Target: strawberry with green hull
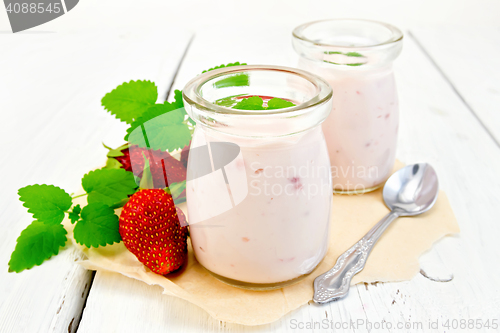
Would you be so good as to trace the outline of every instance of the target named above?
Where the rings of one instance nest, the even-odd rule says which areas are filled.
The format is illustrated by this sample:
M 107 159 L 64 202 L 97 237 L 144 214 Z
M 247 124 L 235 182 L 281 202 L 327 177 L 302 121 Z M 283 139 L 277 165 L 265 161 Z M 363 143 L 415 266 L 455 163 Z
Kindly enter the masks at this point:
M 112 155 L 108 154 L 108 158 L 113 158 L 121 164 L 120 168 L 133 172 L 133 174 L 141 179 L 144 167 L 144 155 L 148 158 L 155 187 L 165 188 L 171 183 L 177 183 L 186 180 L 186 168 L 183 163 L 183 162 L 176 159 L 167 152 L 156 150 L 152 150 L 145 148 L 141 148 L 137 146 L 124 145 L 120 156 L 112 156 L 114 155 L 119 155 L 111 152 L 116 152 L 116 150 L 109 151 Z
M 187 160 L 189 153 L 189 149 L 190 145 L 185 146 L 180 153 L 180 160 L 178 160 L 168 153 L 158 150 L 154 150 L 126 144 L 116 149 L 112 149 L 106 146 L 105 147 L 109 149 L 107 166 L 111 168 L 121 168 L 131 172 L 138 178 L 142 178 L 145 163 L 144 156 L 148 158 L 150 169 L 153 179 L 154 188 L 165 188 L 172 184 L 181 182 L 186 180 L 187 168 Z M 181 198 L 185 197 L 185 192 L 180 194 Z
M 119 231 L 123 241 L 128 250 L 135 255 L 140 262 L 157 274 L 164 275 L 179 269 L 184 263 L 187 257 L 187 226 L 181 227 L 186 224 L 185 217 L 180 209 L 176 209 L 172 196 L 162 189 L 144 189 L 135 193 L 124 207 L 119 217 Z

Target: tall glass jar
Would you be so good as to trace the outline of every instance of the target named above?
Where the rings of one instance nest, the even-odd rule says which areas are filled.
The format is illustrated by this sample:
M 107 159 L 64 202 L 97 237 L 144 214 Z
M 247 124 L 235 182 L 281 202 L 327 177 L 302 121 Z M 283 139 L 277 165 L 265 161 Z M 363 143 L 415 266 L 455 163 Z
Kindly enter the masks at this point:
M 389 176 L 394 166 L 399 119 L 398 100 L 391 62 L 401 53 L 403 34 L 399 29 L 388 24 L 374 21 L 351 19 L 333 19 L 302 24 L 293 31 L 293 45 L 300 58 L 298 67 L 321 76 L 332 86 L 334 96 L 332 112 L 322 126 L 328 146 L 332 168 L 332 177 L 334 191 L 344 193 L 362 193 L 374 190 L 381 186 Z
M 326 145 L 320 124 L 325 120 L 331 110 L 332 90 L 324 80 L 304 71 L 283 67 L 259 66 L 236 66 L 211 71 L 197 77 L 188 83 L 183 92 L 186 111 L 196 123 L 190 151 L 186 191 L 190 235 L 194 252 L 199 263 L 218 279 L 235 286 L 252 289 L 268 289 L 279 288 L 297 281 L 313 271 L 326 254 L 332 194 L 330 164 Z M 231 108 L 236 102 L 251 96 L 261 96 L 265 105 L 273 96 L 293 102 L 296 106 L 280 109 L 243 110 Z

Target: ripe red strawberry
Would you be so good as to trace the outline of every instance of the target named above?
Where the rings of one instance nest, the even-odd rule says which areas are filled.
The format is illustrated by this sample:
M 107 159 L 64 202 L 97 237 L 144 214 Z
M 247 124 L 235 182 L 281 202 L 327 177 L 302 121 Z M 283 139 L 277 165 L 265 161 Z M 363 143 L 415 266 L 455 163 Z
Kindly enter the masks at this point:
M 176 210 L 172 197 L 162 189 L 142 189 L 134 194 L 123 208 L 119 220 L 119 231 L 126 248 L 138 258 L 138 260 L 154 272 L 161 275 L 167 274 L 181 267 L 187 258 L 187 226 L 180 227 L 185 224 L 185 217 L 181 210 Z
M 121 163 L 123 168 L 128 171 L 132 171 L 137 177 L 142 177 L 145 162 L 144 159 L 144 155 L 148 158 L 153 181 L 155 188 L 163 188 L 168 186 L 169 184 L 181 182 L 186 180 L 186 166 L 184 165 L 184 161 L 180 161 L 171 156 L 169 153 L 157 150 L 150 150 L 142 148 L 133 145 L 132 149 L 126 148 L 121 151 L 124 155 L 114 157 L 117 161 Z M 132 166 L 132 160 L 133 162 L 133 169 Z

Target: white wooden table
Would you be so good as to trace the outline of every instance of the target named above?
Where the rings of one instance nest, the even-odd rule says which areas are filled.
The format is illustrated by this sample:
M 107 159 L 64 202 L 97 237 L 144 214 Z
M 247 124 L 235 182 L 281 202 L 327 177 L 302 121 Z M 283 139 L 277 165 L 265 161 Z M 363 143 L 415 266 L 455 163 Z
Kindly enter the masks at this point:
M 364 332 L 367 326 L 334 329 L 318 326 L 325 319 L 340 323 L 360 320 L 376 323 L 391 323 L 392 329 L 372 329 L 376 332 L 416 331 L 421 322 L 425 331 L 450 332 L 440 325 L 447 319 L 500 320 L 500 252 L 499 247 L 500 225 L 497 213 L 500 206 L 500 85 L 500 30 L 472 28 L 465 30 L 405 27 L 404 51 L 395 64 L 401 105 L 401 120 L 398 151 L 398 158 L 406 163 L 429 161 L 438 171 L 441 187 L 447 192 L 461 229 L 459 237 L 447 237 L 421 258 L 421 267 L 427 277 L 421 274 L 406 282 L 354 286 L 345 300 L 321 306 L 308 304 L 270 325 L 248 327 L 216 321 L 201 309 L 183 300 L 161 294 L 161 288 L 147 285 L 114 273 L 90 273 L 74 263 L 81 256 L 70 247 L 41 266 L 19 274 L 7 273 L 7 264 L 19 233 L 32 221 L 17 197 L 17 189 L 28 184 L 40 183 L 55 184 L 70 192 L 78 189 L 81 175 L 104 162 L 105 151 L 100 142 L 113 146 L 121 145 L 126 127 L 104 111 L 100 105 L 100 98 L 120 83 L 133 79 L 148 79 L 157 82 L 162 99 L 203 70 L 224 63 L 237 61 L 255 64 L 295 65 L 297 60 L 291 46 L 290 28 L 302 21 L 282 26 L 264 24 L 226 28 L 205 26 L 193 33 L 183 29 L 163 29 L 134 31 L 33 33 L 19 34 L 0 34 L 0 106 L 3 128 L 0 132 L 2 185 L 0 211 L 0 332 L 243 332 L 300 331 L 299 325 L 317 322 L 314 332 Z M 429 322 L 439 322 L 438 329 L 429 329 Z

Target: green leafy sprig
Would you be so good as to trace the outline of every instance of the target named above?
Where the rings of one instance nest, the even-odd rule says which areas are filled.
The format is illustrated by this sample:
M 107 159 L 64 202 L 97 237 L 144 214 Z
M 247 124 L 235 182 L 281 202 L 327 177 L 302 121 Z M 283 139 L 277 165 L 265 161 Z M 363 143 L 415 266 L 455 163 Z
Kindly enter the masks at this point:
M 82 185 L 86 193 L 73 197 L 61 188 L 53 185 L 32 185 L 21 188 L 18 192 L 20 200 L 36 220 L 22 232 L 17 240 L 17 244 L 9 262 L 9 271 L 20 272 L 25 269 L 30 269 L 35 265 L 39 265 L 45 260 L 59 253 L 59 249 L 67 243 L 66 231 L 62 223 L 66 214 L 72 223 L 76 224 L 73 234 L 75 241 L 87 247 L 96 247 L 122 241 L 118 231 L 118 218 L 115 214 L 113 208 L 122 204 L 123 200 L 136 191 L 137 186 L 132 172 L 121 169 L 107 169 L 103 168 L 88 173 L 82 179 Z M 73 199 L 87 195 L 88 204 L 82 209 L 79 204 L 73 206 Z

